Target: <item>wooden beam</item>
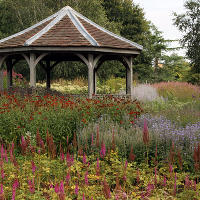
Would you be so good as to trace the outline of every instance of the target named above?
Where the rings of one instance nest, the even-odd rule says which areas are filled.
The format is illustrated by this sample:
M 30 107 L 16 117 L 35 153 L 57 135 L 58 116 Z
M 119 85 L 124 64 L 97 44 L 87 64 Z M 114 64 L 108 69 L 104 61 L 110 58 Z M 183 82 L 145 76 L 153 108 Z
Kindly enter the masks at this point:
M 84 53 L 84 52 L 87 53 L 107 53 L 124 55 L 125 54 L 126 56 L 131 55 L 139 55 L 141 52 L 141 50 L 133 49 L 125 49 L 115 48 L 97 47 L 20 47 L 16 48 L 0 48 L 0 53 L 11 53 L 24 52 L 22 53 L 33 51 L 46 52 L 63 52 Z

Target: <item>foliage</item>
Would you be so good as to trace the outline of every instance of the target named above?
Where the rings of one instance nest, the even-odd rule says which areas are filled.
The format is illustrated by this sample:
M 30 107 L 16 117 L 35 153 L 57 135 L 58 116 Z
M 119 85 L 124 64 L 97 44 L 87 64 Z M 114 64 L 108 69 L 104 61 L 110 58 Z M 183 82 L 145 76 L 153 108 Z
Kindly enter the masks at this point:
M 109 96 L 102 99 L 95 99 L 91 100 L 86 98 L 74 98 L 69 96 L 50 94 L 48 90 L 46 94 L 39 94 L 45 91 L 36 91 L 31 95 L 29 90 L 21 89 L 19 92 L 24 96 L 20 97 L 15 90 L 10 93 L 1 93 L 0 104 L 0 112 L 1 116 L 0 121 L 0 127 L 1 139 L 8 142 L 13 140 L 19 142 L 20 135 L 28 132 L 32 135 L 36 135 L 36 129 L 40 129 L 43 139 L 47 129 L 53 134 L 56 143 L 58 148 L 60 142 L 64 143 L 68 135 L 70 142 L 72 139 L 74 134 L 78 128 L 86 126 L 90 122 L 98 120 L 102 116 L 106 115 L 110 116 L 112 121 L 119 123 L 124 120 L 128 112 L 135 111 L 139 115 L 142 109 L 136 103 L 129 100 L 124 101 L 120 101 L 120 99 Z M 125 122 L 130 124 L 130 121 L 134 120 L 133 115 Z
M 154 163 L 151 167 L 143 163 L 137 164 L 132 160 L 119 159 L 118 150 L 109 150 L 102 145 L 94 152 L 89 157 L 82 148 L 72 153 L 69 147 L 67 151 L 63 150 L 61 145 L 59 150 L 60 156 L 52 158 L 53 141 L 50 140 L 51 136 L 47 134 L 45 143 L 37 134 L 37 146 L 33 144 L 31 139 L 22 137 L 20 145 L 21 147 L 21 154 L 16 154 L 14 143 L 6 147 L 4 143 L 1 146 L 1 185 L 0 198 L 3 199 L 58 199 L 62 200 L 67 199 L 143 199 L 159 199 L 157 198 L 167 199 L 171 198 L 176 199 L 184 199 L 188 197 L 195 199 L 199 198 L 200 184 L 197 177 L 198 171 L 194 174 L 189 174 L 182 171 L 180 166 L 176 166 L 175 163 L 165 164 L 156 159 L 156 153 Z M 173 153 L 174 149 L 172 149 L 171 154 Z
M 98 24 L 108 29 L 113 32 L 123 36 L 126 38 L 144 46 L 144 50 L 138 58 L 134 60 L 134 71 L 139 74 L 139 79 L 143 81 L 146 80 L 150 81 L 153 77 L 152 62 L 160 56 L 162 51 L 165 50 L 166 46 L 162 34 L 148 21 L 145 18 L 143 10 L 137 5 L 133 4 L 131 0 L 124 1 L 120 0 L 105 1 L 103 0 L 84 0 L 86 1 L 78 0 L 75 1 L 71 0 L 58 0 L 54 1 L 50 0 L 45 1 L 41 0 L 36 1 L 34 0 L 27 1 L 27 0 L 6 0 L 0 1 L 0 21 L 1 25 L 0 30 L 0 39 L 22 30 L 32 25 L 57 11 L 66 5 L 70 6 Z M 81 63 L 77 62 L 70 62 L 66 63 L 61 63 L 53 69 L 51 76 L 54 79 L 62 78 L 70 80 L 80 76 L 87 78 L 87 67 Z M 98 74 L 101 79 L 108 79 L 112 76 L 119 77 L 125 77 L 125 68 L 121 63 L 113 61 L 108 61 L 103 64 L 103 66 L 99 69 Z M 23 75 L 28 81 L 29 77 L 29 71 L 25 63 L 16 64 L 17 72 L 23 73 Z M 37 80 L 45 80 L 45 74 L 41 67 L 38 64 L 39 75 L 37 75 Z
M 177 26 L 180 31 L 184 33 L 181 43 L 186 47 L 187 51 L 186 53 L 188 57 L 191 61 L 193 73 L 200 73 L 200 50 L 199 46 L 200 34 L 200 29 L 199 25 L 200 21 L 200 1 L 198 0 L 188 0 L 189 1 L 186 1 L 184 7 L 185 5 L 186 12 L 183 14 L 177 15 L 179 14 L 174 13 L 174 25 Z

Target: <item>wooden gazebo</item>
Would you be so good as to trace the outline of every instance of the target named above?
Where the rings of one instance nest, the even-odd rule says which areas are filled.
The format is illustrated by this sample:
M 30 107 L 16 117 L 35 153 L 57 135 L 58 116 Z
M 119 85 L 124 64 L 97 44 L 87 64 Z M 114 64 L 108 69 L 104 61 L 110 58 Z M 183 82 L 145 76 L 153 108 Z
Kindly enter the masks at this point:
M 47 88 L 50 88 L 50 71 L 59 63 L 63 61 L 80 61 L 86 64 L 88 68 L 88 95 L 91 99 L 93 94 L 96 94 L 96 72 L 102 63 L 107 60 L 117 60 L 123 63 L 126 68 L 126 94 L 133 96 L 132 95 L 132 59 L 142 52 L 143 47 L 133 42 L 111 32 L 98 25 L 74 10 L 71 7 L 67 6 L 51 16 L 36 24 L 20 32 L 6 38 L 0 40 L 0 71 L 4 63 L 6 62 L 8 78 L 8 86 L 12 87 L 12 69 L 15 64 L 22 59 L 26 60 L 29 66 L 30 72 L 30 87 L 36 87 L 36 66 L 39 62 L 46 72 L 47 82 Z

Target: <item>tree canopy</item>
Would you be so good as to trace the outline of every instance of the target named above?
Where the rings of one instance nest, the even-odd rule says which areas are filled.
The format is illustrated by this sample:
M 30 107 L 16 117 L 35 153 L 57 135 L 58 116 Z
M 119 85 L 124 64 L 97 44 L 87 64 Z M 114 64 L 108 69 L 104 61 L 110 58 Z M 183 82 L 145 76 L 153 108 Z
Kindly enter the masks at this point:
M 142 81 L 146 80 L 150 81 L 155 79 L 153 65 L 156 66 L 166 48 L 166 44 L 161 32 L 149 21 L 145 17 L 143 9 L 139 5 L 134 4 L 132 0 L 65 0 L 0 0 L 0 38 L 8 36 L 24 29 L 40 21 L 56 12 L 63 7 L 68 5 L 84 15 L 98 24 L 108 29 L 113 32 L 118 34 L 141 45 L 143 45 L 144 49 L 140 56 L 134 59 L 134 72 L 138 79 Z M 72 63 L 68 62 L 69 63 L 63 63 L 57 66 L 53 71 L 53 77 L 58 78 L 62 77 L 68 79 L 80 76 L 87 77 L 87 69 L 83 64 L 79 63 L 73 64 L 73 70 L 71 67 Z M 125 77 L 125 68 L 118 62 L 112 62 L 108 61 L 100 69 L 98 73 L 100 77 L 106 79 L 113 75 L 119 77 Z M 44 79 L 45 75 L 41 69 L 39 79 Z M 28 73 L 28 70 L 24 70 L 22 63 L 19 70 Z M 25 76 L 29 76 L 27 73 Z
M 196 73 L 196 78 L 197 76 L 199 80 L 195 80 L 200 83 L 200 75 L 199 77 L 200 71 L 200 0 L 189 0 L 185 2 L 184 6 L 186 10 L 186 12 L 182 14 L 180 14 L 174 13 L 175 18 L 174 19 L 174 23 L 183 34 L 183 38 L 181 39 L 181 43 L 184 45 L 187 50 L 186 54 L 191 61 L 193 74 L 194 73 Z

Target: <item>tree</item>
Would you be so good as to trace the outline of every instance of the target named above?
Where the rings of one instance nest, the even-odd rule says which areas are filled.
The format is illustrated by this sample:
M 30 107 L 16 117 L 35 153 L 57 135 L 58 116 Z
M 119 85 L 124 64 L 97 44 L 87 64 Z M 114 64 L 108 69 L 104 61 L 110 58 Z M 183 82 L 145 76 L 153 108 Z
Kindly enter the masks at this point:
M 183 38 L 181 39 L 181 43 L 187 50 L 186 54 L 191 61 L 192 70 L 191 72 L 197 75 L 195 75 L 195 76 L 200 78 L 199 74 L 200 74 L 200 0 L 189 0 L 185 2 L 184 6 L 186 10 L 187 11 L 183 14 L 178 15 L 177 13 L 174 13 L 175 18 L 174 19 L 174 25 L 177 26 L 180 31 L 183 32 Z M 200 80 L 195 80 L 200 82 Z

